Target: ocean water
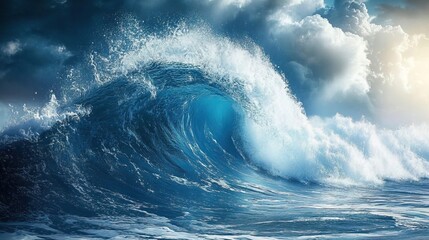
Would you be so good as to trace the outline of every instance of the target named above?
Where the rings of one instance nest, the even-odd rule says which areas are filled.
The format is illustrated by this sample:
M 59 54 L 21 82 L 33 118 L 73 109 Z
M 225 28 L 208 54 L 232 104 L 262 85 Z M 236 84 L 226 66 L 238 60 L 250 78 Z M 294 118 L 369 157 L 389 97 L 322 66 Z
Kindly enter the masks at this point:
M 178 27 L 161 34 L 151 34 L 131 23 L 118 32 L 108 36 L 106 50 L 88 53 L 87 63 L 68 70 L 61 96 L 52 95 L 50 101 L 43 107 L 24 106 L 22 110 L 12 109 L 11 123 L 0 131 L 0 151 L 1 194 L 0 203 L 0 239 L 292 239 L 300 238 L 329 239 L 422 239 L 429 234 L 429 138 L 429 126 L 415 125 L 394 130 L 383 129 L 363 119 L 358 121 L 339 115 L 328 118 L 306 115 L 305 110 L 289 89 L 286 79 L 270 62 L 259 47 L 250 42 L 240 43 L 215 34 L 205 27 Z

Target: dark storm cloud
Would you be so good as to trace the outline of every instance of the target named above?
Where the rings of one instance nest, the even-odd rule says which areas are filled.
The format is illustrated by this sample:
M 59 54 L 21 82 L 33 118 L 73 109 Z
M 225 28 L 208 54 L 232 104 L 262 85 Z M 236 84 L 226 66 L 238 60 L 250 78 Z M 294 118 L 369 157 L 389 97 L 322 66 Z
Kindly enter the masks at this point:
M 98 26 L 105 26 L 113 21 L 114 12 L 121 7 L 119 2 L 106 2 L 102 4 L 100 1 L 46 1 L 2 1 L 0 8 L 0 101 L 7 102 L 15 102 L 31 100 L 46 99 L 49 91 L 58 88 L 58 75 L 63 66 L 68 64 L 81 57 L 90 48 L 92 40 L 102 33 Z
M 64 46 L 55 44 L 43 38 L 34 36 L 24 39 L 7 42 L 3 48 L 2 55 L 0 58 L 0 62 L 2 65 L 2 73 L 0 77 L 0 101 L 10 99 L 24 99 L 30 96 L 37 98 L 38 93 L 43 93 L 55 87 L 51 80 L 56 78 L 57 73 L 60 69 L 60 67 L 71 55 Z

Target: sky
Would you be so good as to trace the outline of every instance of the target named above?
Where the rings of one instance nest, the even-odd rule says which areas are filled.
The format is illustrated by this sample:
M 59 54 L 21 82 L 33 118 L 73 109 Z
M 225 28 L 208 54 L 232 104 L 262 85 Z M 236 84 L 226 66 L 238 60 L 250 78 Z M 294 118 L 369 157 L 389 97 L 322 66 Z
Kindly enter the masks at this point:
M 429 79 L 426 73 L 429 65 L 429 0 L 367 0 L 189 0 L 96 0 L 92 1 L 76 0 L 51 0 L 33 1 L 17 0 L 0 2 L 0 127 L 7 119 L 9 106 L 42 105 L 49 101 L 51 92 L 60 95 L 67 68 L 88 63 L 88 56 L 105 38 L 105 33 L 119 27 L 122 18 L 131 16 L 141 21 L 144 26 L 155 32 L 179 21 L 190 25 L 202 22 L 219 34 L 238 41 L 251 41 L 259 45 L 270 60 L 286 78 L 293 93 L 302 104 L 308 116 L 330 117 L 338 113 L 356 119 L 364 118 L 378 125 L 389 128 L 429 122 Z

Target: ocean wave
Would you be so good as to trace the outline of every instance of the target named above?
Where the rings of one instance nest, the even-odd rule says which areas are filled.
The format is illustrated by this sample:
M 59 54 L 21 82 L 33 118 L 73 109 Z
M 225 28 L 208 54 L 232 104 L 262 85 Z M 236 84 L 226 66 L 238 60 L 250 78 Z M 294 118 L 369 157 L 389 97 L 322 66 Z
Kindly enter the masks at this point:
M 241 44 L 213 33 L 206 27 L 177 27 L 163 34 L 151 34 L 131 23 L 109 37 L 109 49 L 107 53 L 93 52 L 88 59 L 92 74 L 92 82 L 87 79 L 71 79 L 72 86 L 64 86 L 64 95 L 59 101 L 53 94 L 50 102 L 41 109 L 25 109 L 21 119 L 2 132 L 1 160 L 2 168 L 2 203 L 10 210 L 15 207 L 41 204 L 54 211 L 68 211 L 91 215 L 95 212 L 120 212 L 127 208 L 127 214 L 149 208 L 160 208 L 183 204 L 189 201 L 189 191 L 194 199 L 193 204 L 202 204 L 215 192 L 226 198 L 233 198 L 232 192 L 256 192 L 250 185 L 269 189 L 268 179 L 275 177 L 302 182 L 343 185 L 380 184 L 387 180 L 417 180 L 429 177 L 429 144 L 427 139 L 429 128 L 423 125 L 394 130 L 381 129 L 365 120 L 358 121 L 339 115 L 329 118 L 306 115 L 301 105 L 288 88 L 287 81 L 254 43 Z

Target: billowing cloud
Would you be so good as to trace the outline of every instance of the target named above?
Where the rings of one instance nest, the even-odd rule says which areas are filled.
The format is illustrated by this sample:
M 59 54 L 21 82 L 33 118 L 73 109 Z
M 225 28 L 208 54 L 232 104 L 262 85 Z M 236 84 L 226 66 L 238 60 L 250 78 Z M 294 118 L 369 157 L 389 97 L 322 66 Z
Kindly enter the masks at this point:
M 409 35 L 403 31 L 401 27 L 385 27 L 378 30 L 368 39 L 373 49 L 369 56 L 371 60 L 371 74 L 368 80 L 371 84 L 372 89 L 370 93 L 371 99 L 377 107 L 377 112 L 374 113 L 378 120 L 388 125 L 392 126 L 414 122 L 423 122 L 429 120 L 429 112 L 426 106 L 429 104 L 429 97 L 427 89 L 429 89 L 429 80 L 425 70 L 429 65 L 429 39 L 423 35 Z
M 429 112 L 426 107 L 429 103 L 428 95 L 426 90 L 429 86 L 429 80 L 424 72 L 424 68 L 429 66 L 428 38 L 423 34 L 413 34 L 406 33 L 400 25 L 382 25 L 374 23 L 368 13 L 366 6 L 362 1 L 354 0 L 344 0 L 340 1 L 336 1 L 334 8 L 330 9 L 326 15 L 330 22 L 344 31 L 356 34 L 363 38 L 367 43 L 367 56 L 370 62 L 366 80 L 370 87 L 368 94 L 371 104 L 374 108 L 370 117 L 375 121 L 386 126 L 394 126 L 406 124 L 413 122 L 421 122 L 429 120 Z M 417 1 L 406 1 L 411 4 L 426 5 Z
M 366 6 L 362 0 L 344 0 L 340 1 L 335 1 L 334 6 L 327 11 L 324 15 L 334 26 L 340 28 L 344 31 L 360 35 L 368 35 L 372 30 L 371 22 L 371 18 L 366 7 Z
M 366 43 L 360 36 L 345 32 L 338 28 L 333 27 L 327 20 L 319 15 L 313 15 L 296 22 L 285 21 L 281 18 L 274 19 L 271 31 L 275 44 L 279 45 L 284 56 L 283 59 L 289 63 L 286 67 L 294 68 L 304 72 L 302 82 L 308 89 L 310 93 L 309 98 L 314 99 L 309 104 L 313 113 L 322 114 L 332 114 L 331 110 L 339 107 L 345 103 L 346 98 L 355 98 L 364 97 L 369 90 L 369 85 L 367 81 L 367 72 L 369 64 L 367 57 L 367 50 Z M 319 104 L 315 105 L 317 103 L 322 103 L 331 106 L 322 108 Z

